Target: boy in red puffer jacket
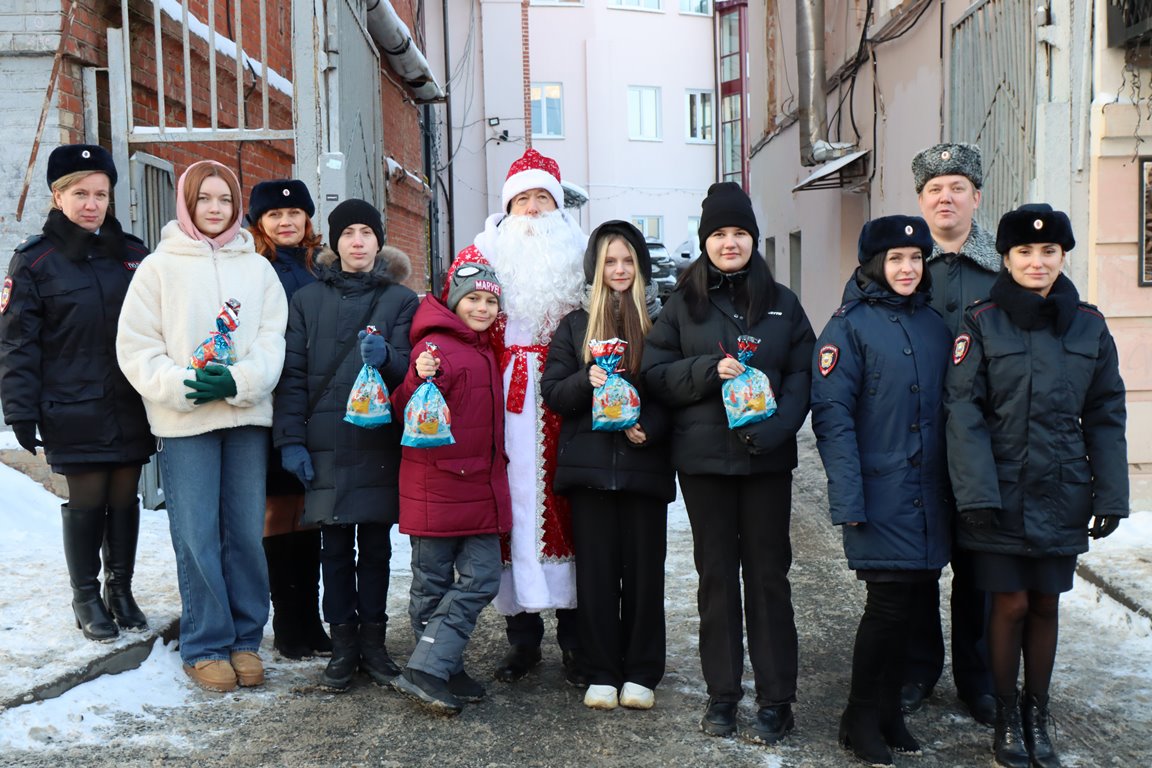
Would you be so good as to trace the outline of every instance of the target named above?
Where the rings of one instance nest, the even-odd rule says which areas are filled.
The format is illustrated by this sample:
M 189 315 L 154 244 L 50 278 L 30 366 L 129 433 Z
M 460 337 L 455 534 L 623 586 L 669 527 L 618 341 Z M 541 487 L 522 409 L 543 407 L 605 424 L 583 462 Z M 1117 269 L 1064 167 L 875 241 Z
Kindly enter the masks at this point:
M 400 531 L 412 537 L 412 583 L 409 612 L 418 642 L 402 675 L 393 681 L 393 687 L 440 714 L 458 714 L 464 703 L 482 700 L 486 690 L 463 670 L 462 653 L 482 609 L 494 599 L 499 586 L 501 563 L 499 534 L 510 531 L 512 519 L 504 449 L 503 391 L 501 371 L 489 344 L 488 331 L 500 311 L 501 286 L 489 266 L 469 263 L 452 275 L 446 305 L 429 293 L 414 316 L 411 335 L 414 351 L 420 351 L 405 379 L 393 394 L 393 406 L 399 414 L 423 381 L 431 376 L 449 405 L 454 444 L 430 448 L 403 447 L 400 474 Z

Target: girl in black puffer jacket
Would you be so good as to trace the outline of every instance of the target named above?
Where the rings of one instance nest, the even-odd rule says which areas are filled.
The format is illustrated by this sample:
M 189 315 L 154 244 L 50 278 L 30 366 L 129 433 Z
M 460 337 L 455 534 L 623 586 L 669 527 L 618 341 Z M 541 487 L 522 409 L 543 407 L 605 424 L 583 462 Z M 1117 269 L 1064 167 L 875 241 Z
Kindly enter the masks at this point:
M 586 307 L 567 314 L 554 335 L 540 385 L 545 403 L 563 417 L 554 489 L 568 496 L 572 506 L 581 645 L 590 684 L 584 702 L 590 708 L 611 709 L 619 705 L 644 710 L 654 706 L 654 689 L 664 674 L 665 642 L 663 577 L 666 548 L 667 503 L 675 499 L 674 474 L 667 449 L 668 413 L 658 401 L 648 397 L 637 375 L 646 333 L 651 324 L 645 297 L 651 274 L 650 254 L 639 230 L 624 221 L 608 221 L 591 234 L 585 257 L 585 276 L 590 286 Z M 592 362 L 588 342 L 613 338 L 627 340 L 622 376 L 640 391 L 641 412 L 638 424 L 622 431 L 594 431 L 592 420 L 593 389 L 606 381 L 608 373 Z
M 710 700 L 700 727 L 709 735 L 724 736 L 736 731 L 736 706 L 742 696 L 743 620 L 747 620 L 749 651 L 755 678 L 758 715 L 743 736 L 756 743 L 776 743 L 794 727 L 790 703 L 795 701 L 798 647 L 788 576 L 792 556 L 789 535 L 792 471 L 797 465 L 796 434 L 808 414 L 814 333 L 796 295 L 776 282 L 756 248 L 758 229 L 750 200 L 736 183 L 714 183 L 702 205 L 700 238 L 703 254 L 685 273 L 647 338 L 642 367 L 649 392 L 673 410 L 672 456 L 692 527 L 696 566 L 699 574 L 700 654 Z M 779 410 L 761 422 L 729 430 L 720 385 L 740 374 L 745 367 L 722 351 L 736 353 L 738 336 L 749 334 L 762 340 L 750 363 L 769 377 Z M 747 598 L 746 611 L 742 610 L 741 573 Z

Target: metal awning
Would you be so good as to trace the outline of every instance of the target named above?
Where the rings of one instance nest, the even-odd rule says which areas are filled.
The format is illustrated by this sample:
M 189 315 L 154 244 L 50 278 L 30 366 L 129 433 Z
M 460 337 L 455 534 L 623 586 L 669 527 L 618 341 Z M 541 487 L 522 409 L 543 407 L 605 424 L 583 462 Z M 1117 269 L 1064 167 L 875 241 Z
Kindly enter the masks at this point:
M 867 177 L 866 163 L 861 159 L 869 153 L 870 149 L 863 149 L 849 154 L 826 164 L 815 171 L 799 184 L 792 188 L 792 192 L 821 189 L 841 188 L 857 182 Z

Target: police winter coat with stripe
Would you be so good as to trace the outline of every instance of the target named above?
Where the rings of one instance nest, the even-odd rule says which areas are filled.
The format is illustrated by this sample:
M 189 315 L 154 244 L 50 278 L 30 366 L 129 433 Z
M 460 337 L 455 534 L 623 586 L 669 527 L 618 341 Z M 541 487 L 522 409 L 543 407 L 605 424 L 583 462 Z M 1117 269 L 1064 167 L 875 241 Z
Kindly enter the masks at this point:
M 413 360 L 431 343 L 437 345 L 440 367 L 434 382 L 449 406 L 454 444 L 425 448 L 403 446 L 400 468 L 400 532 L 409 535 L 439 537 L 505 533 L 511 530 L 512 516 L 504 440 L 504 418 L 502 374 L 495 357 L 488 332 L 474 332 L 442 302 L 428 294 L 420 304 L 412 324 Z M 401 419 L 410 397 L 423 382 L 411 364 L 402 383 L 393 394 L 394 413 Z
M 811 357 L 815 335 L 795 293 L 776 283 L 773 302 L 758 321 L 750 323 L 735 308 L 728 279 L 708 267 L 710 311 L 701 323 L 691 318 L 682 288 L 673 292 L 646 339 L 642 368 L 647 391 L 668 405 L 673 414 L 672 463 L 678 471 L 690 474 L 741 475 L 787 471 L 797 467 L 796 434 L 808 414 L 811 382 Z M 778 411 L 766 420 L 732 430 L 728 427 L 717 366 L 724 355 L 720 347 L 735 355 L 738 336 L 749 334 L 762 340 L 748 364 L 767 374 L 776 398 Z
M 562 417 L 554 489 L 559 493 L 580 489 L 626 491 L 654 497 L 664 502 L 674 501 L 676 493 L 668 440 L 671 426 L 671 415 L 663 404 L 649 395 L 643 382 L 625 372 L 621 376 L 639 390 L 641 405 L 640 424 L 649 439 L 641 446 L 634 445 L 622 431 L 594 431 L 592 424 L 592 402 L 594 389 L 588 379 L 589 365 L 583 359 L 584 340 L 589 320 L 587 310 L 579 309 L 568 314 L 561 322 L 553 336 L 541 381 L 542 396 L 546 404 Z
M 860 276 L 859 269 L 845 286 L 843 306 L 833 315 L 818 340 L 813 362 L 812 423 L 828 478 L 829 504 L 833 524 L 841 525 L 845 552 L 851 569 L 915 570 L 940 569 L 950 560 L 950 514 L 944 448 L 943 391 L 952 338 L 939 314 L 929 307 L 924 292 L 904 297 Z
M 7 294 L 0 320 L 0 391 L 6 423 L 37 422 L 49 464 L 144 461 L 155 450 L 141 397 L 131 386 L 117 363 L 115 346 L 119 316 L 131 279 L 148 250 L 140 240 L 122 231 L 116 219 L 108 215 L 96 235 L 71 222 L 60 210 L 50 211 L 41 236 L 31 238 L 17 248 L 9 266 Z
M 340 345 L 368 325 L 375 325 L 389 345 L 389 355 L 380 373 L 390 391 L 400 384 L 409 366 L 411 322 L 418 303 L 415 293 L 399 283 L 411 272 L 408 257 L 399 250 L 386 246 L 378 254 L 371 273 L 342 273 L 336 253 L 326 248 L 317 259 L 318 281 L 297 291 L 290 304 L 284 369 L 275 393 L 273 443 L 278 449 L 291 444 L 304 445 L 310 453 L 315 475 L 306 494 L 304 524 L 396 523 L 398 516 L 398 483 L 401 425 L 395 412 L 392 423 L 370 430 L 344 421 L 348 396 L 363 365 L 358 343 L 353 343 L 343 360 L 334 359 Z M 333 366 L 337 370 L 317 402 L 314 412 L 308 413 L 309 403 Z M 362 320 L 375 300 L 369 321 Z
M 961 335 L 957 338 L 947 379 L 947 450 L 951 480 L 958 510 L 997 509 L 994 526 L 974 529 L 960 521 L 957 543 L 966 549 L 1037 557 L 1085 553 L 1088 548 L 1088 526 L 1092 516 L 1127 517 L 1129 508 L 1125 394 L 1115 345 L 1104 318 L 1094 306 L 1081 302 L 1073 283 L 1061 274 L 1046 299 L 1020 287 L 1004 272 L 993 287 L 990 300 L 967 309 Z

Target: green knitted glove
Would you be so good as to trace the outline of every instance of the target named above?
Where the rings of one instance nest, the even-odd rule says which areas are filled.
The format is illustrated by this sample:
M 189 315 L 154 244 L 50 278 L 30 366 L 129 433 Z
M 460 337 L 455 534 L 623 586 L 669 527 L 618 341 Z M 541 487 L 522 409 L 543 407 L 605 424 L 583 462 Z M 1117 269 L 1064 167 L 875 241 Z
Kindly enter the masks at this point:
M 199 405 L 237 395 L 237 389 L 235 381 L 228 367 L 216 365 L 203 369 L 196 369 L 196 380 L 184 380 L 184 384 L 194 391 L 185 394 L 186 398 L 193 400 L 194 405 Z

